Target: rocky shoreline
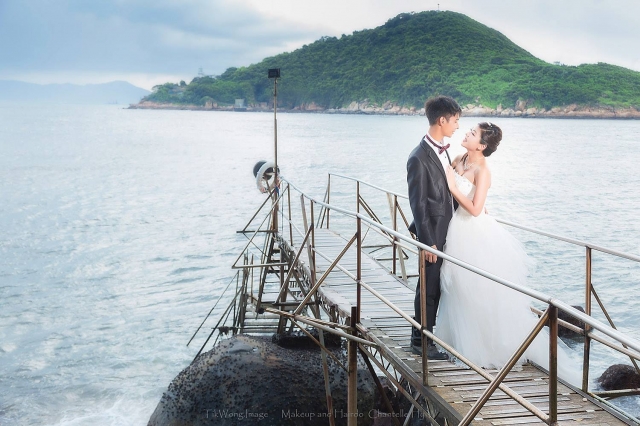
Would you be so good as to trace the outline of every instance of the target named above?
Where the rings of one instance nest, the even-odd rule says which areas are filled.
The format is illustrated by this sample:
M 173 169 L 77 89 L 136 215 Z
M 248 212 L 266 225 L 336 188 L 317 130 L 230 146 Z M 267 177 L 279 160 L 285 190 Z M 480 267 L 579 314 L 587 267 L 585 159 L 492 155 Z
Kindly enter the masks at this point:
M 583 106 L 575 104 L 547 109 L 528 106 L 526 101 L 519 101 L 512 107 L 505 107 L 498 105 L 496 109 L 481 105 L 467 104 L 462 107 L 463 116 L 482 117 L 558 118 L 625 119 L 640 119 L 640 110 L 634 107 L 624 108 Z M 387 102 L 380 106 L 367 101 L 355 102 L 344 108 L 326 109 L 314 103 L 303 104 L 292 109 L 278 109 L 279 112 L 294 113 L 356 114 L 383 115 L 424 115 L 424 108 L 418 109 L 414 107 L 408 108 L 392 102 Z M 195 110 L 210 111 L 234 111 L 234 106 L 223 106 L 213 103 L 208 103 L 204 106 L 158 103 L 147 101 L 143 101 L 137 104 L 130 104 L 129 109 Z M 265 102 L 242 109 L 242 111 L 267 112 L 274 111 Z

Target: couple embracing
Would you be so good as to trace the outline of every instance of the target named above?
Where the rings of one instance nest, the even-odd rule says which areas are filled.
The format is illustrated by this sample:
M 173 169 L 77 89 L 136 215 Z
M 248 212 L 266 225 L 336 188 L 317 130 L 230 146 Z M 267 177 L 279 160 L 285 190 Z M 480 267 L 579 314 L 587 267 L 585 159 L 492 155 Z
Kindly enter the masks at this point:
M 425 105 L 426 115 L 429 121 L 429 130 L 411 153 L 407 163 L 407 175 L 409 199 L 414 221 L 410 228 L 420 242 L 502 278 L 521 285 L 525 285 L 527 274 L 527 257 L 521 243 L 487 213 L 484 206 L 492 180 L 487 158 L 496 151 L 502 138 L 502 130 L 493 123 L 481 122 L 467 132 L 462 142 L 465 153 L 454 158 L 450 156 L 444 138 L 451 137 L 458 128 L 461 109 L 454 99 L 444 96 L 428 99 Z M 531 299 L 525 295 L 449 262 L 425 250 L 420 261 L 424 262 L 426 281 L 427 330 L 433 332 L 437 317 L 436 335 L 478 365 L 487 368 L 502 368 L 538 321 L 530 309 Z M 544 367 L 548 366 L 548 339 L 540 334 L 525 353 L 521 361 L 529 359 Z M 574 382 L 576 370 L 569 360 L 559 361 L 560 374 Z M 446 360 L 447 354 L 438 350 L 430 338 L 427 343 L 427 358 Z M 412 351 L 422 354 L 421 331 L 414 329 L 411 338 Z M 421 321 L 420 281 L 417 283 L 415 301 L 415 320 Z M 567 358 L 567 347 L 562 347 L 561 358 Z

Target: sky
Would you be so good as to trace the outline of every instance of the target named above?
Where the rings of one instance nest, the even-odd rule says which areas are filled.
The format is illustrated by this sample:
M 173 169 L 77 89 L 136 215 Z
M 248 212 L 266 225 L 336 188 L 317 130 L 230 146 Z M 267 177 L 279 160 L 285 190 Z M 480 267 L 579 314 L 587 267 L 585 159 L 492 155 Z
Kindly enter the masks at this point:
M 17 80 L 41 84 L 56 83 L 87 84 L 123 80 L 146 89 L 167 82 L 189 81 L 200 73 L 217 76 L 230 67 L 246 66 L 279 53 L 292 51 L 325 36 L 338 36 L 379 26 L 400 13 L 440 9 L 459 12 L 501 32 L 517 44 L 543 60 L 571 65 L 604 62 L 640 71 L 640 26 L 636 23 L 640 12 L 640 0 L 288 0 L 0 0 L 0 80 Z

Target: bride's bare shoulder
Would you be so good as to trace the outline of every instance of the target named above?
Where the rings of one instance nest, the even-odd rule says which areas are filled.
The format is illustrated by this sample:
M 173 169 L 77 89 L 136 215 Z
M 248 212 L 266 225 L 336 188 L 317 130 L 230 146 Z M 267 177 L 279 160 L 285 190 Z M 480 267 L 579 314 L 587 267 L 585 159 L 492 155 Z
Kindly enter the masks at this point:
M 484 165 L 477 167 L 474 172 L 475 181 L 477 182 L 481 181 L 485 181 L 489 183 L 490 186 L 491 178 L 491 172 L 489 168 L 485 163 Z

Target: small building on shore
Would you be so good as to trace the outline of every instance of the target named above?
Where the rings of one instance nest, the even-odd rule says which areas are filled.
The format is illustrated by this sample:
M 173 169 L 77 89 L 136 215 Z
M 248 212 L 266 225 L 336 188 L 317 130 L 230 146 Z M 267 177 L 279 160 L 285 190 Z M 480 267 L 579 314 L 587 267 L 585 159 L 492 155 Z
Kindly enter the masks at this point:
M 245 99 L 235 99 L 234 110 L 235 111 L 246 111 L 247 109 L 245 102 Z

